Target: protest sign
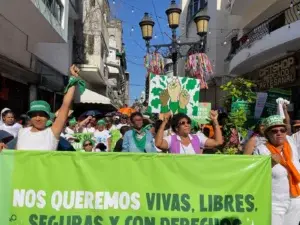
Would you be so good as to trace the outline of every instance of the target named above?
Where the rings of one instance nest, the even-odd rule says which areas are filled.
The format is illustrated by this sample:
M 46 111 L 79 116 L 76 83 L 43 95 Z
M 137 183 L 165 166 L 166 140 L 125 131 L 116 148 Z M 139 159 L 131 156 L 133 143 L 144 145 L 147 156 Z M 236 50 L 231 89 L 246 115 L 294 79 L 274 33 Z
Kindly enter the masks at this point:
M 291 92 L 290 90 L 286 90 L 275 88 L 268 90 L 268 95 L 264 110 L 263 109 L 262 117 L 265 118 L 272 115 L 276 115 L 277 113 L 277 106 L 276 99 L 281 98 L 288 100 L 290 100 L 291 96 Z
M 198 116 L 192 118 L 198 122 L 198 124 L 208 124 L 210 121 L 210 115 L 211 107 L 211 103 L 200 102 L 199 104 L 198 115 Z
M 86 153 L 23 151 L 4 151 L 0 156 L 0 175 L 1 179 L 0 192 L 0 225 L 38 225 L 42 224 L 71 225 L 171 225 L 175 224 L 194 225 L 208 224 L 213 225 L 225 224 L 230 225 L 267 225 L 271 224 L 271 159 L 267 156 L 251 156 L 205 155 L 197 156 L 193 155 L 102 153 Z
M 200 89 L 200 80 L 186 77 L 173 77 L 165 76 L 150 74 L 150 84 L 149 103 L 148 112 L 153 113 L 165 113 L 171 110 L 173 114 L 180 113 L 184 113 L 190 116 L 198 116 L 198 108 Z
M 253 119 L 254 115 L 254 111 L 255 105 L 254 103 L 250 103 L 246 101 L 238 99 L 238 100 L 233 101 L 231 106 L 231 110 L 232 112 L 236 112 L 238 110 L 244 110 L 248 119 Z
M 254 114 L 255 119 L 259 119 L 261 116 L 267 100 L 268 94 L 263 92 L 258 92 L 257 95 L 256 103 L 255 108 L 255 116 Z

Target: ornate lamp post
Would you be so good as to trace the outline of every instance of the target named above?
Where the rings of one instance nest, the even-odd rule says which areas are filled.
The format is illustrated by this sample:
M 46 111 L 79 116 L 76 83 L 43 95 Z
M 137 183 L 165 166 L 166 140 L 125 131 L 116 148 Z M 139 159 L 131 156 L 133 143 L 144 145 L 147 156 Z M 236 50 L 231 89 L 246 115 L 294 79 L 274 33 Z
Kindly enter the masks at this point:
M 176 30 L 180 23 L 180 16 L 182 11 L 176 4 L 176 0 L 171 0 L 171 5 L 166 11 L 168 19 L 169 26 L 172 30 L 172 41 L 170 44 L 150 45 L 151 40 L 153 35 L 153 28 L 155 24 L 151 17 L 150 18 L 149 13 L 145 13 L 143 19 L 139 24 L 142 32 L 142 36 L 146 43 L 147 50 L 148 54 L 150 51 L 150 47 L 154 47 L 157 51 L 161 48 L 167 48 L 171 50 L 171 56 L 173 64 L 173 76 L 177 76 L 177 64 L 178 54 L 181 46 L 188 46 L 190 47 L 201 46 L 200 52 L 205 52 L 206 41 L 206 37 L 208 30 L 208 24 L 210 17 L 206 15 L 195 15 L 194 22 L 196 23 L 197 33 L 200 37 L 200 40 L 197 42 L 184 42 L 180 43 L 177 41 Z M 148 93 L 149 85 L 146 79 L 146 99 L 148 99 Z
M 145 13 L 143 18 L 142 20 L 139 24 L 141 28 L 143 38 L 146 42 L 147 52 L 149 52 L 150 44 L 150 40 L 152 39 L 153 33 L 153 28 L 155 24 L 155 23 L 149 15 L 149 13 Z

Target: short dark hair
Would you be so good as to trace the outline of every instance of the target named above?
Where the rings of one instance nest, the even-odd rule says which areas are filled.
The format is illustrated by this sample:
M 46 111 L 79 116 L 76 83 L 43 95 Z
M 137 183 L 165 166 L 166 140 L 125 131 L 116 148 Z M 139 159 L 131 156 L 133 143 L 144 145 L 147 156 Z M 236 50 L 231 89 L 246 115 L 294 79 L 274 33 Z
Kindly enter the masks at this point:
M 180 120 L 184 118 L 188 120 L 189 123 L 191 123 L 191 121 L 190 117 L 189 117 L 185 114 L 181 113 L 177 113 L 179 114 L 176 114 L 172 117 L 171 124 L 172 131 L 176 133 L 176 128 L 178 127 L 179 123 Z
M 132 113 L 130 117 L 130 121 L 133 122 L 134 117 L 138 116 L 142 118 L 143 118 L 143 117 L 142 113 L 138 112 L 133 112 L 135 113 Z
M 29 120 L 30 122 L 30 117 L 25 114 L 22 114 L 19 119 L 20 122 L 22 126 L 28 125 L 27 124 Z
M 120 128 L 120 132 L 124 137 L 124 135 L 127 131 L 131 130 L 131 127 L 127 126 L 123 126 Z
M 97 150 L 98 148 L 101 152 L 105 152 L 107 148 L 105 144 L 101 143 L 99 143 L 96 147 Z

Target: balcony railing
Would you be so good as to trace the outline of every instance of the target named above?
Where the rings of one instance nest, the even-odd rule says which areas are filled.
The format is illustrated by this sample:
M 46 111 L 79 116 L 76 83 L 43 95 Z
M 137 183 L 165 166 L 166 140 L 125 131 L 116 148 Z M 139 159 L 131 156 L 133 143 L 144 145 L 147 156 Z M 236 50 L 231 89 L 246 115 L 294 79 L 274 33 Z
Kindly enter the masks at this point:
M 289 25 L 294 22 L 300 20 L 300 2 L 299 2 L 288 8 L 271 17 L 255 27 L 247 33 L 242 36 L 239 40 L 237 40 L 237 36 L 232 38 L 231 41 L 231 49 L 228 56 L 225 61 L 227 61 L 231 60 L 237 53 L 246 48 L 248 48 L 252 46 L 252 44 L 261 39 L 265 36 L 270 34 L 276 30 L 284 26 Z

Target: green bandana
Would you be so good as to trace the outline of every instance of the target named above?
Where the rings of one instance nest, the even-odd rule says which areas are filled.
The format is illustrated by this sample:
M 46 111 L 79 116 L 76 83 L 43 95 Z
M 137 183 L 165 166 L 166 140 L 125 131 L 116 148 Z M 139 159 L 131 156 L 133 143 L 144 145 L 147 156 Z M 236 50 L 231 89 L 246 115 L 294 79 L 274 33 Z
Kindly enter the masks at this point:
M 78 77 L 72 77 L 74 76 L 70 77 L 69 82 L 65 89 L 64 93 L 66 94 L 70 87 L 71 88 L 73 86 L 79 85 L 78 86 L 80 94 L 84 94 L 82 93 L 84 92 L 86 88 L 86 84 L 85 81 Z
M 137 147 L 140 151 L 145 152 L 146 140 L 146 133 L 144 129 L 143 129 L 141 134 L 137 133 L 137 131 L 135 130 L 133 130 L 133 138 L 135 143 Z M 138 138 L 139 135 L 143 135 L 143 137 L 142 138 Z
M 145 130 L 152 130 L 150 129 L 154 126 L 151 124 L 149 124 L 145 126 L 144 129 Z
M 73 118 L 69 120 L 69 125 L 72 126 L 76 125 L 77 123 L 76 119 L 73 117 Z
M 49 119 L 46 123 L 46 127 L 51 127 L 53 124 L 54 123 L 50 120 Z

